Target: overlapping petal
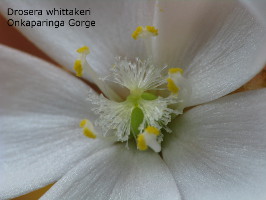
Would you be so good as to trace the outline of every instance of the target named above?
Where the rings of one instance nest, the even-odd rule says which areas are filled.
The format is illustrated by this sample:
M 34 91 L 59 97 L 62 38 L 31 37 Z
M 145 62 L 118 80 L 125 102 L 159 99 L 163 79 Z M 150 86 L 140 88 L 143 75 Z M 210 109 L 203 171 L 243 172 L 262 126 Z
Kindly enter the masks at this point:
M 265 191 L 266 183 L 266 127 L 265 123 L 266 119 L 266 89 L 259 90 L 231 95 L 220 99 L 208 104 L 196 107 L 186 113 L 173 123 L 173 134 L 170 139 L 164 143 L 163 157 L 174 177 L 180 190 L 181 196 L 186 200 L 231 200 L 240 199 L 244 200 L 257 199 L 264 199 L 266 195 Z
M 66 23 L 64 27 L 56 28 L 44 26 L 31 28 L 27 27 L 17 27 L 32 41 L 52 58 L 62 65 L 72 70 L 73 64 L 77 56 L 76 49 L 86 45 L 90 47 L 91 53 L 89 56 L 89 62 L 94 69 L 102 75 L 114 64 L 114 58 L 117 56 L 125 56 L 129 58 L 142 57 L 144 52 L 142 43 L 134 40 L 131 35 L 135 28 L 140 25 L 152 24 L 154 1 L 109 0 L 97 1 L 92 0 L 62 1 L 55 1 L 29 0 L 16 2 L 8 0 L 0 2 L 0 8 L 2 12 L 7 18 L 11 18 L 15 20 L 47 20 L 62 20 Z M 46 16 L 45 9 L 61 9 L 77 9 L 90 10 L 90 15 L 76 15 L 74 16 L 64 15 Z M 20 9 L 43 9 L 43 15 L 19 16 L 7 16 L 7 8 Z M 69 19 L 82 20 L 94 20 L 96 25 L 89 28 L 68 26 Z
M 125 149 L 124 145 L 114 145 L 113 147 L 105 149 L 101 151 L 81 162 L 61 179 L 41 198 L 42 200 L 63 199 L 76 199 L 83 200 L 87 199 L 94 200 L 102 200 L 106 199 L 115 200 L 163 200 L 176 200 L 180 199 L 179 193 L 173 178 L 165 164 L 158 155 L 153 152 L 142 152 L 135 150 L 135 146 L 129 149 Z
M 241 4 L 236 1 L 160 1 L 155 17 L 155 24 L 159 27 L 160 33 L 156 41 L 155 56 L 158 63 L 165 63 L 173 67 L 179 67 L 184 68 L 192 87 L 192 94 L 189 105 L 195 105 L 210 101 L 218 98 L 233 91 L 245 83 L 261 70 L 266 61 L 266 35 L 265 30 L 253 16 Z
M 90 110 L 90 106 L 86 100 L 86 95 L 89 88 L 80 81 L 58 68 L 36 58 L 4 46 L 0 46 L 0 58 L 1 62 L 0 69 L 0 163 L 0 199 L 11 198 L 28 192 L 44 186 L 57 180 L 83 158 L 104 147 L 109 144 L 102 141 L 91 140 L 82 135 L 78 125 L 80 120 L 85 117 L 93 120 L 94 118 Z

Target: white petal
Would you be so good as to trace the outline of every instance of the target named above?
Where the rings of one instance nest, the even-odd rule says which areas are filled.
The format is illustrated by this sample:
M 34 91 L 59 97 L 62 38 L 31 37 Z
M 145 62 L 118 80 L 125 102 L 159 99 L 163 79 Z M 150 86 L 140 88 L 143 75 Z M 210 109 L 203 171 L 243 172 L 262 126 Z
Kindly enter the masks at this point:
M 234 200 L 238 199 L 245 200 L 257 199 L 261 200 L 266 198 L 266 129 L 266 89 L 236 94 L 225 97 L 211 103 L 194 108 L 175 121 L 173 127 L 173 137 L 165 142 L 165 148 L 163 148 L 163 157 L 174 176 L 181 193 L 184 199 L 195 200 Z
M 159 34 L 155 51 L 156 62 L 162 64 L 166 63 L 171 67 L 179 67 L 184 68 L 185 74 L 191 82 L 192 88 L 192 96 L 189 105 L 194 105 L 210 101 L 229 93 L 245 83 L 261 70 L 266 60 L 266 42 L 265 33 L 263 29 L 254 18 L 241 4 L 234 1 L 161 1 L 158 6 L 155 16 L 157 25 L 159 29 Z
M 1 1 L 0 5 L 2 12 L 8 18 L 16 19 L 45 20 L 65 20 L 65 26 L 58 28 L 44 26 L 31 28 L 27 27 L 18 27 L 22 32 L 26 36 L 46 53 L 53 58 L 59 63 L 72 70 L 73 64 L 77 56 L 76 49 L 86 45 L 90 47 L 91 53 L 88 57 L 88 61 L 95 70 L 99 72 L 106 72 L 114 63 L 114 56 L 126 56 L 130 58 L 138 56 L 143 57 L 143 46 L 140 41 L 136 41 L 130 36 L 138 25 L 150 25 L 152 22 L 154 2 L 147 1 L 115 0 L 117 1 L 103 0 L 99 1 L 91 0 L 63 1 L 44 1 L 28 0 L 16 2 L 8 0 L 6 1 Z M 44 9 L 59 9 L 90 9 L 91 13 L 87 15 L 74 16 L 64 15 L 47 16 L 45 12 L 41 15 L 21 16 L 7 15 L 7 8 L 26 9 Z M 89 28 L 68 26 L 69 19 L 84 20 L 95 20 L 95 26 Z
M 82 162 L 68 173 L 51 188 L 41 199 L 46 200 L 58 199 L 101 200 L 105 199 L 116 200 L 176 200 L 180 198 L 176 185 L 170 173 L 164 163 L 158 155 L 152 152 L 144 152 L 136 151 L 134 146 L 127 150 L 124 145 L 117 145 L 111 148 L 108 148 L 97 153 Z
M 83 158 L 103 147 L 106 143 L 100 143 L 95 140 L 91 140 L 82 135 L 81 131 L 78 125 L 80 120 L 85 117 L 94 119 L 94 116 L 90 114 L 88 103 L 86 103 L 86 94 L 88 87 L 80 81 L 58 68 L 28 55 L 0 45 L 0 58 L 1 62 L 0 69 L 0 163 L 0 199 L 14 197 L 44 186 L 59 179 L 61 176 Z
M 266 1 L 264 0 L 251 0 L 253 1 L 247 0 L 239 0 L 241 1 L 245 4 L 246 4 L 249 9 L 254 13 L 254 15 L 258 16 L 259 19 L 260 17 L 261 22 L 265 24 L 263 25 L 266 25 Z

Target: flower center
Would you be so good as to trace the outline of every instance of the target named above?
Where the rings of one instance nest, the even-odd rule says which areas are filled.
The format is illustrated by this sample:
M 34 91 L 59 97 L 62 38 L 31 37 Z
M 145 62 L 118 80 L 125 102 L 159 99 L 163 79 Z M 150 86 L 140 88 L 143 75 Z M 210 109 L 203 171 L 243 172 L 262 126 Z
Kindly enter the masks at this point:
M 183 70 L 180 68 L 168 68 L 168 66 L 155 66 L 150 59 L 143 61 L 137 58 L 132 62 L 126 59 L 116 58 L 116 61 L 112 68 L 109 76 L 103 79 L 97 75 L 86 61 L 86 57 L 89 53 L 89 48 L 85 46 L 77 50 L 80 55 L 76 61 L 74 67 L 77 76 L 82 76 L 84 71 L 90 73 L 94 81 L 101 90 L 103 94 L 97 96 L 93 91 L 89 91 L 89 96 L 88 100 L 94 105 L 93 111 L 98 115 L 98 120 L 93 124 L 87 119 L 81 120 L 80 125 L 83 130 L 84 135 L 90 138 L 110 138 L 116 141 L 125 142 L 135 139 L 138 150 L 145 150 L 150 148 L 157 152 L 161 152 L 161 143 L 163 140 L 163 134 L 171 131 L 167 126 L 170 121 L 176 116 L 183 113 L 183 109 L 186 101 L 190 94 L 190 87 L 188 81 L 183 76 Z M 158 35 L 158 30 L 151 26 L 139 27 L 131 35 L 135 39 L 141 38 L 146 41 L 151 39 L 152 36 Z M 128 95 L 124 99 L 119 96 L 115 92 L 106 82 L 114 82 L 122 88 L 127 91 Z M 95 131 L 100 127 L 101 131 Z

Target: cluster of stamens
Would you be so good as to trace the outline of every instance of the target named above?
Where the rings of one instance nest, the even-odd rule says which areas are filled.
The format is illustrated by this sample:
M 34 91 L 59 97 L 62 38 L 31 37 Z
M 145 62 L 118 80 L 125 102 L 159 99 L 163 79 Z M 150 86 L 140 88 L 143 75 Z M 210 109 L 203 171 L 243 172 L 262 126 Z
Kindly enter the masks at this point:
M 115 63 L 112 68 L 109 76 L 102 80 L 90 66 L 87 62 L 86 57 L 90 51 L 88 47 L 85 46 L 78 49 L 79 56 L 74 65 L 74 69 L 77 76 L 81 77 L 85 71 L 90 73 L 103 94 L 99 95 L 92 91 L 89 91 L 89 96 L 88 100 L 95 105 L 93 110 L 100 118 L 93 124 L 102 130 L 100 133 L 96 133 L 93 125 L 88 119 L 84 119 L 80 122 L 80 126 L 83 130 L 84 135 L 90 138 L 95 138 L 99 136 L 103 138 L 113 137 L 117 141 L 126 142 L 124 141 L 135 140 L 139 150 L 147 150 L 149 147 L 156 152 L 161 152 L 161 143 L 163 139 L 163 132 L 172 132 L 167 126 L 174 116 L 182 114 L 184 106 L 184 101 L 190 93 L 189 85 L 186 79 L 182 76 L 183 70 L 179 68 L 172 68 L 168 69 L 168 73 L 165 72 L 167 66 L 161 67 L 155 66 L 150 59 L 143 61 L 137 58 L 132 62 L 125 59 L 117 58 Z M 135 40 L 139 38 L 146 39 L 158 35 L 158 30 L 151 26 L 144 27 L 140 26 L 133 32 L 132 36 Z M 128 96 L 124 99 L 117 95 L 106 83 L 107 80 L 115 83 L 125 90 L 128 90 Z

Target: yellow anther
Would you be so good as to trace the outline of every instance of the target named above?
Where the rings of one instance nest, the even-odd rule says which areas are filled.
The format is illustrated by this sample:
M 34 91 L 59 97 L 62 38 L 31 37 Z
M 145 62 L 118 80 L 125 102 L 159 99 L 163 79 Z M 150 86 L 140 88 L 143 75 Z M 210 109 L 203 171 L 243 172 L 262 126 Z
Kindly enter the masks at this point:
M 141 26 L 138 26 L 134 32 L 132 34 L 132 38 L 136 39 L 135 40 L 139 38 L 139 37 L 143 37 L 143 38 L 151 36 L 157 36 L 158 34 L 158 29 L 157 29 L 153 26 L 145 26 L 145 28 Z
M 76 73 L 76 76 L 81 77 L 82 77 L 83 73 L 83 70 L 81 60 L 76 60 L 74 64 L 73 70 L 74 69 Z
M 148 134 L 153 134 L 157 136 L 161 133 L 160 132 L 157 128 L 152 126 L 148 126 L 145 130 L 145 132 L 150 133 Z
M 179 89 L 175 84 L 173 80 L 171 78 L 167 78 L 167 82 L 168 82 L 167 86 L 169 91 L 171 91 L 171 92 L 176 94 L 177 92 L 178 94 Z
M 83 134 L 88 137 L 94 139 L 96 138 L 96 136 L 89 128 L 85 127 L 83 130 Z
M 170 68 L 168 71 L 169 74 L 179 73 L 178 72 L 182 74 L 183 73 L 183 69 L 179 68 Z
M 90 53 L 90 51 L 89 47 L 85 46 L 82 47 L 78 49 L 77 50 L 78 53 L 82 53 L 86 54 L 86 55 Z
M 138 149 L 143 151 L 148 149 L 148 147 L 145 140 L 144 134 L 139 134 L 137 138 L 137 147 Z
M 153 26 L 147 26 L 145 27 L 147 31 L 153 34 L 153 36 L 157 36 L 158 34 L 158 29 L 157 29 Z
M 134 32 L 132 34 L 132 38 L 134 38 L 136 40 L 138 37 L 143 31 L 143 27 L 142 26 L 138 26 Z
M 87 125 L 88 121 L 87 119 L 82 119 L 84 120 L 81 120 L 79 125 L 80 125 L 81 128 L 83 128 Z

